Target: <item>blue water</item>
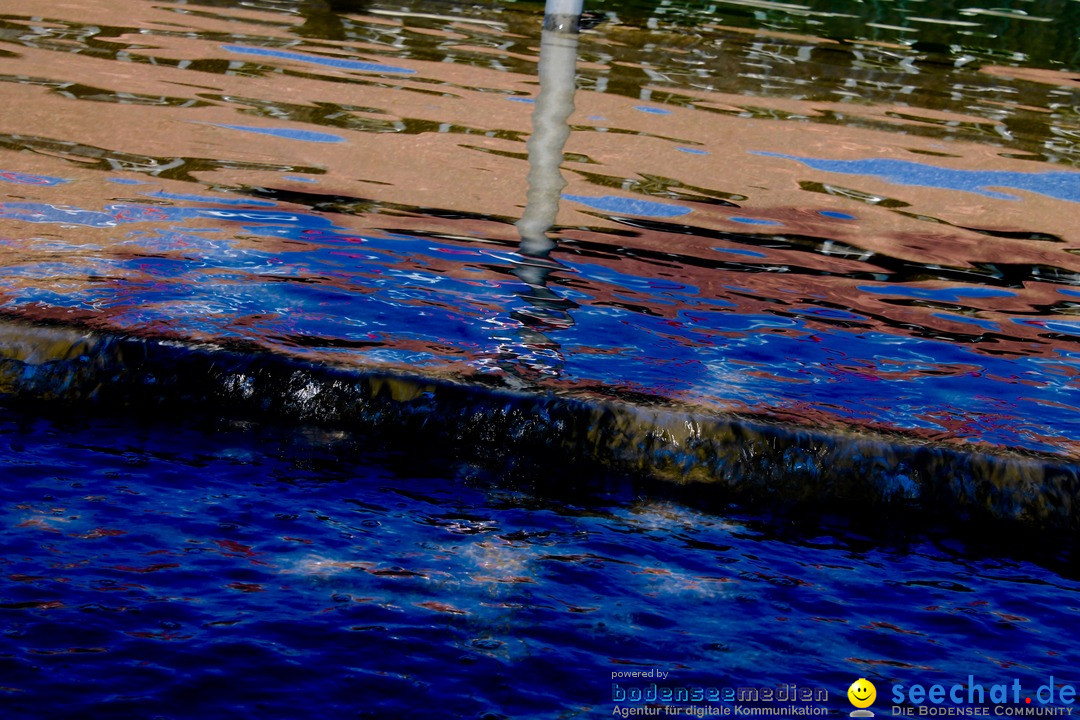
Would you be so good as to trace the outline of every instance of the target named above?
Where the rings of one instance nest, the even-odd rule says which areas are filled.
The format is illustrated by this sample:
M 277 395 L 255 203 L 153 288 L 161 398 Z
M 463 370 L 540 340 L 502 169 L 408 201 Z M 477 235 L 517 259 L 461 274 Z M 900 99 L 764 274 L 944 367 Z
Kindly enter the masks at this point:
M 1019 200 L 1018 195 L 995 191 L 990 188 L 1008 188 L 1036 193 L 1072 202 L 1080 202 L 1080 172 L 1021 172 L 952 170 L 924 163 L 889 160 L 838 161 L 761 152 L 756 154 L 797 160 L 810 167 L 831 172 L 883 178 L 893 183 L 976 193 L 998 199 Z
M 234 45 L 223 45 L 223 49 L 233 53 L 292 60 L 337 68 L 367 72 L 413 74 L 414 70 L 383 64 L 363 62 L 342 58 L 333 58 L 321 57 L 260 47 L 250 47 Z
M 830 709 L 846 712 L 845 688 L 858 676 L 873 678 L 883 696 L 891 683 L 963 682 L 971 673 L 988 684 L 1019 679 L 1031 692 L 1051 674 L 1067 683 L 1080 657 L 1067 629 L 1080 603 L 1080 582 L 1034 563 L 930 530 L 883 533 L 835 523 L 787 533 L 763 515 L 700 509 L 614 479 L 573 482 L 552 475 L 529 485 L 465 464 L 371 450 L 365 440 L 342 432 L 221 422 L 78 420 L 23 417 L 7 411 L 0 422 L 4 554 L 0 576 L 0 697 L 6 718 L 142 717 L 175 718 L 456 717 L 599 717 L 612 715 L 612 672 L 656 668 L 670 672 L 669 685 L 712 687 L 796 685 L 828 689 Z
M 1078 2 L 1037 0 L 1008 8 L 955 3 L 632 0 L 598 8 L 578 40 L 558 123 L 543 113 L 558 66 L 542 60 L 540 5 L 299 1 L 125 0 L 2 9 L 0 27 L 0 718 L 606 718 L 645 706 L 646 672 L 663 673 L 664 687 L 808 689 L 825 697 L 803 704 L 835 717 L 853 710 L 845 691 L 859 677 L 877 684 L 879 717 L 914 685 L 1021 686 L 1007 709 L 1043 708 L 1039 686 L 1077 684 L 1076 458 L 1080 457 L 1080 346 Z M 539 196 L 551 205 L 550 252 L 529 250 L 522 229 Z M 544 195 L 536 143 L 546 120 L 563 134 Z M 682 710 L 771 706 L 767 701 L 669 703 Z

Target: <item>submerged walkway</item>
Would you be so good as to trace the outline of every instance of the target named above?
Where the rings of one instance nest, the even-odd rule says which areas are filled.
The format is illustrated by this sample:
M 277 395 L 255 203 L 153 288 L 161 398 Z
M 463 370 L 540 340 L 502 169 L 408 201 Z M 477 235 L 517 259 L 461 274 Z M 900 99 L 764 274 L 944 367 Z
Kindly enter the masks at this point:
M 406 443 L 520 473 L 611 474 L 692 486 L 710 499 L 765 503 L 770 507 L 825 509 L 838 512 L 904 514 L 1005 527 L 1054 537 L 1080 529 L 1078 465 L 1061 459 L 940 446 L 895 435 L 827 431 L 717 413 L 649 398 L 616 399 L 516 390 L 481 383 L 401 372 L 334 367 L 261 350 L 104 334 L 76 327 L 1 321 L 0 326 L 0 389 L 10 400 L 57 403 L 106 412 L 191 412 L 324 425 L 371 435 L 391 444 Z

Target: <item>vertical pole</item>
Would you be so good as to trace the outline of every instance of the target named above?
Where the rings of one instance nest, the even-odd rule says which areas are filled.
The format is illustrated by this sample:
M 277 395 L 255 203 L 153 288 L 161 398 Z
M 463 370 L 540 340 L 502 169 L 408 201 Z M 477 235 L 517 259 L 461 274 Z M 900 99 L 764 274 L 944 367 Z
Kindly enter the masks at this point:
M 583 11 L 583 0 L 547 0 L 545 8 L 544 30 L 556 30 L 574 33 L 578 32 L 579 19 Z
M 545 258 L 556 245 L 546 234 L 555 223 L 561 192 L 566 184 L 560 169 L 563 158 L 563 150 L 570 132 L 568 121 L 574 107 L 573 101 L 575 89 L 578 40 L 578 26 L 583 0 L 548 0 L 542 34 L 538 73 L 541 88 L 532 117 L 533 132 L 527 143 L 529 163 L 527 202 L 522 218 L 517 224 L 522 241 L 521 255 Z
M 570 133 L 568 121 L 574 109 L 579 23 L 583 0 L 547 0 L 538 66 L 540 89 L 532 116 L 532 133 L 527 143 L 529 167 L 526 206 L 521 219 L 516 223 L 521 239 L 517 262 L 513 271 L 527 286 L 516 294 L 525 302 L 510 314 L 520 325 L 513 338 L 505 337 L 500 347 L 499 365 L 516 377 L 530 382 L 541 376 L 559 376 L 565 360 L 558 342 L 548 336 L 549 332 L 573 326 L 573 320 L 568 311 L 577 305 L 548 286 L 550 275 L 563 266 L 547 257 L 557 244 L 547 233 L 556 221 L 562 190 L 567 184 L 561 173 L 564 147 Z

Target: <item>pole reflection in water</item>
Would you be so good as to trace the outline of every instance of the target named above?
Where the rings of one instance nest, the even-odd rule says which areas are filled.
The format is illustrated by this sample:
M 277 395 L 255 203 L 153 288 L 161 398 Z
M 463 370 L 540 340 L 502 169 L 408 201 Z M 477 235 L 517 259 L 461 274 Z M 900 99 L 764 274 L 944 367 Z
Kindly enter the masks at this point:
M 555 224 L 561 192 L 566 184 L 560 169 L 563 158 L 563 150 L 570 133 L 568 119 L 574 108 L 574 100 L 578 39 L 576 31 L 566 31 L 544 28 L 542 35 L 539 69 L 540 91 L 532 117 L 532 133 L 527 144 L 529 165 L 527 203 L 522 219 L 517 224 L 522 239 L 520 253 L 526 257 L 546 258 L 556 244 L 546 233 Z
M 522 350 L 531 358 L 529 374 L 558 375 L 564 362 L 559 345 L 545 333 L 570 327 L 574 322 L 567 310 L 577 305 L 548 287 L 550 275 L 565 267 L 549 255 L 558 244 L 547 234 L 556 221 L 561 193 L 566 184 L 560 169 L 564 147 L 570 132 L 568 120 L 574 108 L 574 100 L 580 5 L 555 0 L 548 5 L 542 33 L 539 66 L 540 91 L 532 117 L 533 132 L 527 144 L 529 165 L 527 200 L 523 216 L 517 224 L 521 240 L 514 270 L 515 275 L 527 285 L 527 289 L 517 293 L 527 304 L 512 312 L 511 316 L 520 323 L 516 356 L 515 374 L 521 375 Z

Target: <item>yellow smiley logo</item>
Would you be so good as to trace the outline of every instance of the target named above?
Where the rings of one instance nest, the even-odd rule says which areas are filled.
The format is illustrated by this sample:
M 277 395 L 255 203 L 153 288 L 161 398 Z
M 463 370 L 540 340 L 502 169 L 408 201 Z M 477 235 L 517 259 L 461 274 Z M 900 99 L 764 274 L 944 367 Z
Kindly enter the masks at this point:
M 871 682 L 864 678 L 859 678 L 849 687 L 847 695 L 850 702 L 857 708 L 866 708 L 873 704 L 876 698 L 876 688 Z

